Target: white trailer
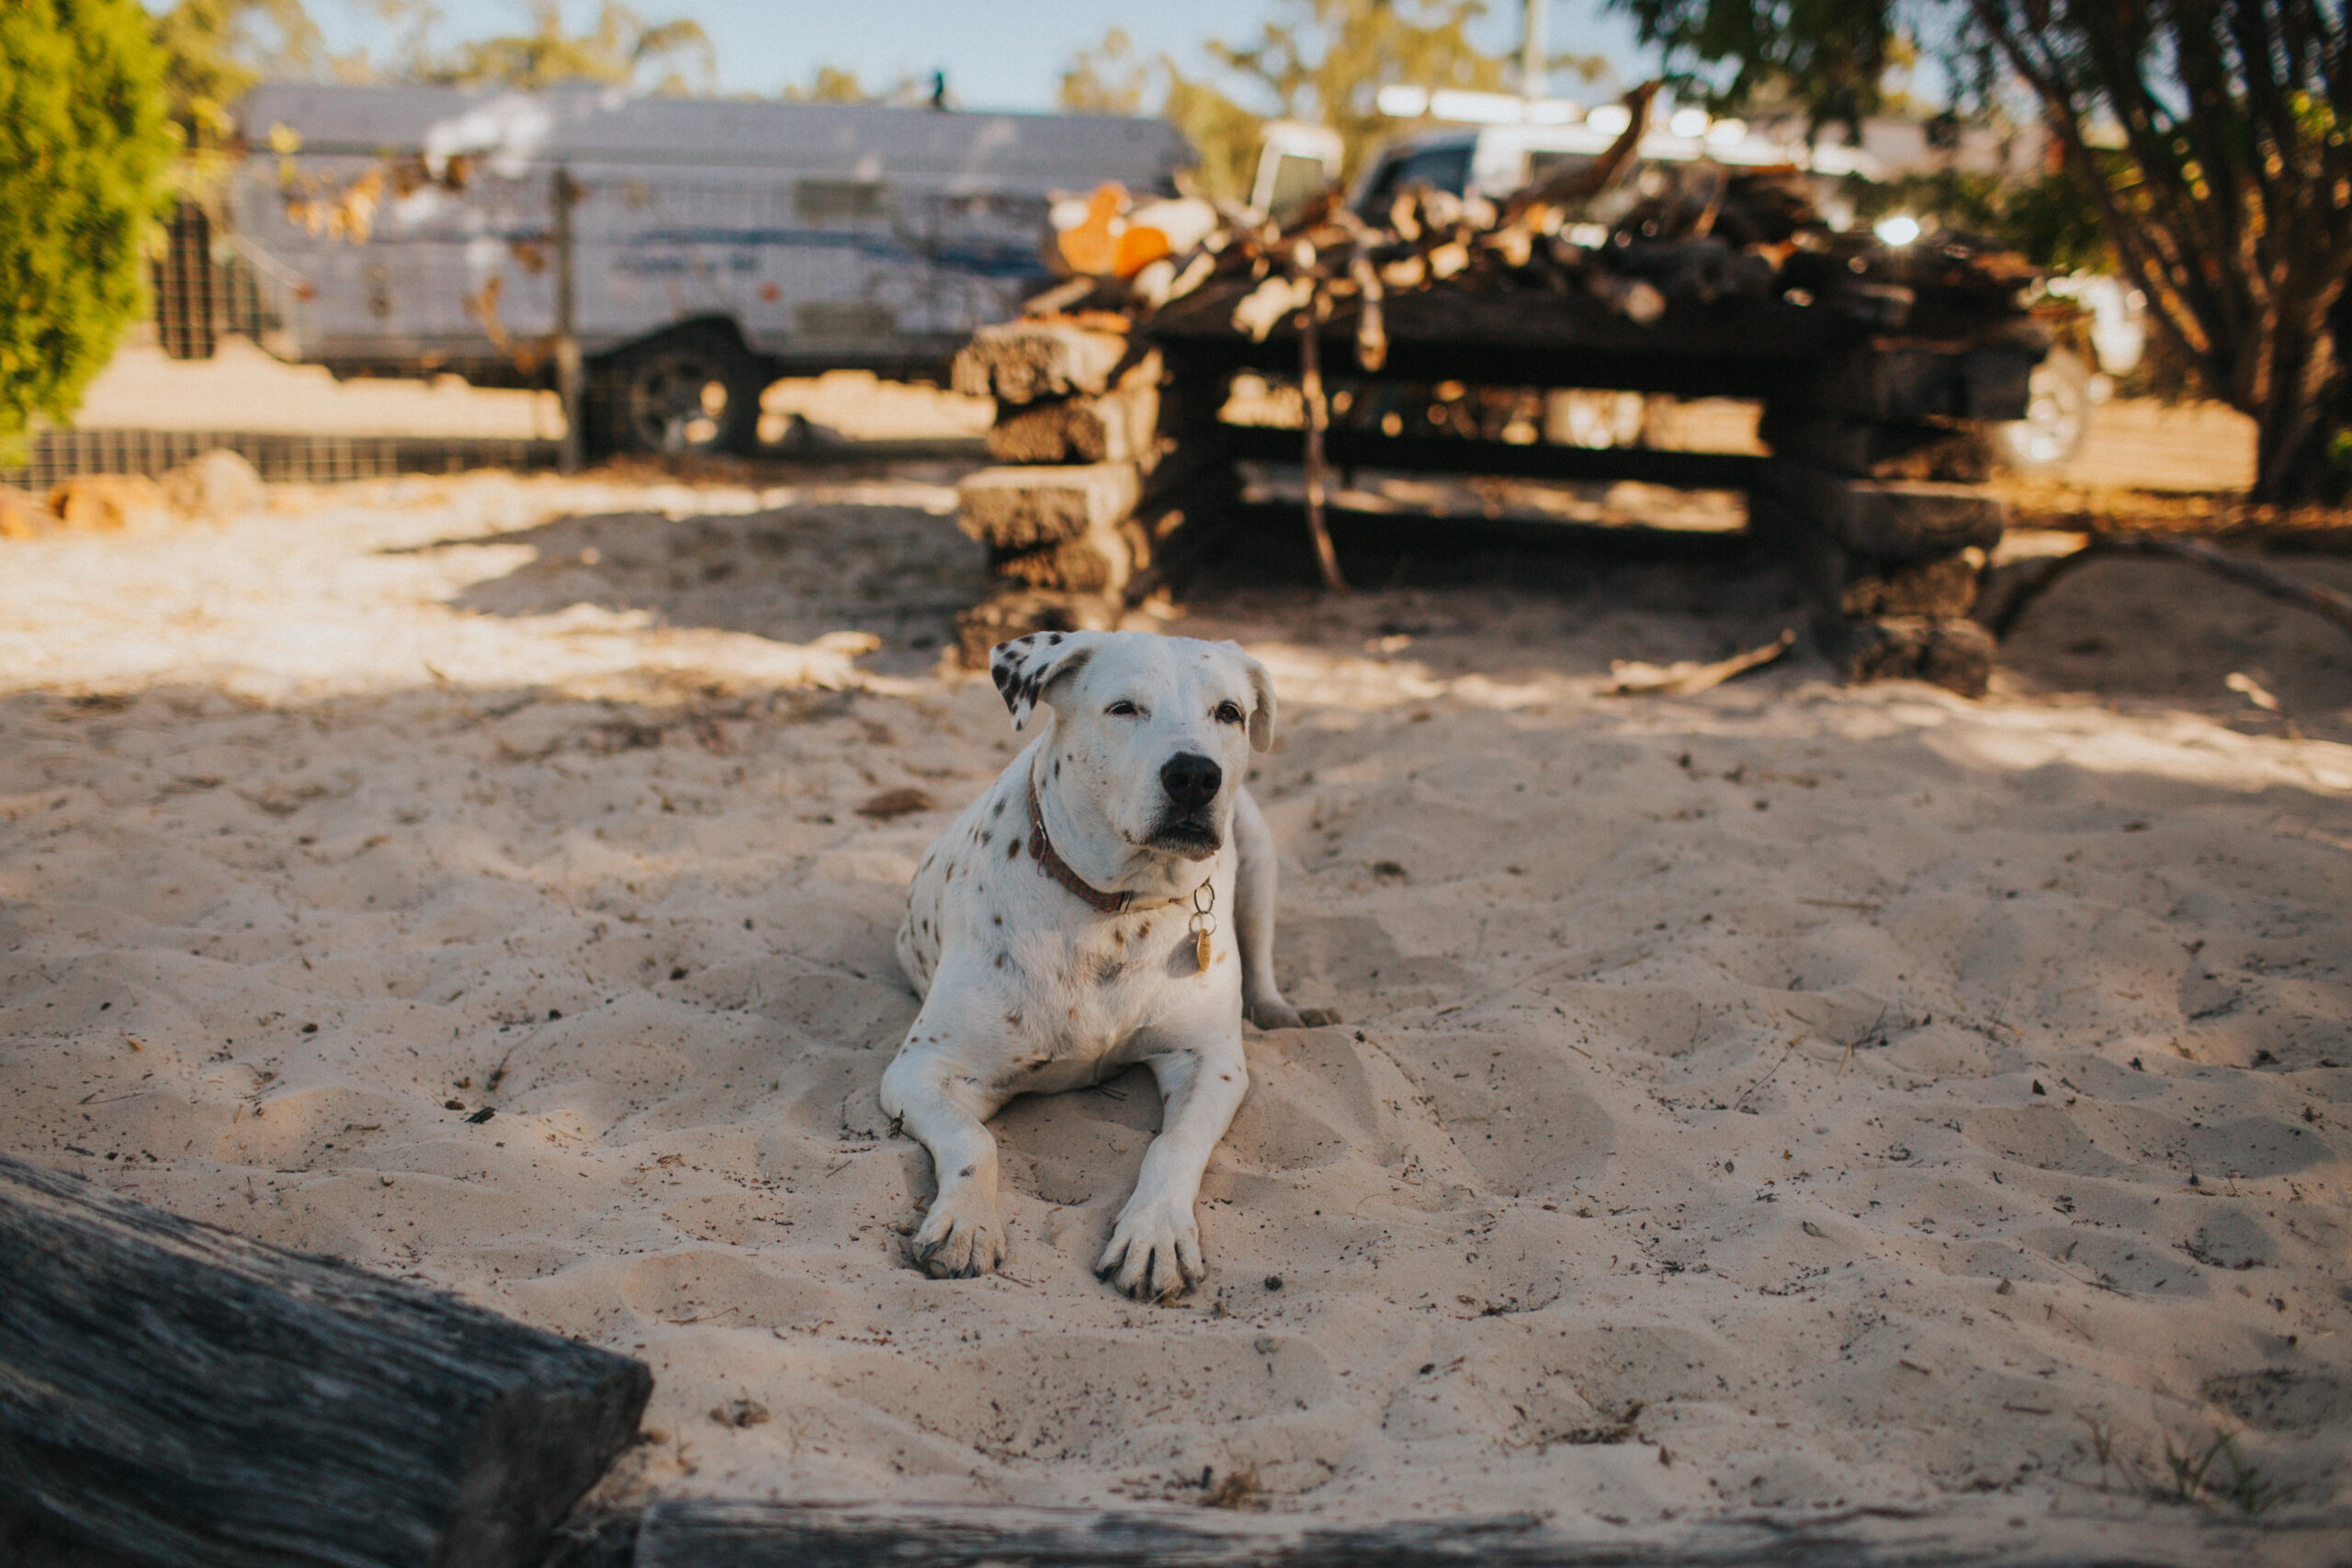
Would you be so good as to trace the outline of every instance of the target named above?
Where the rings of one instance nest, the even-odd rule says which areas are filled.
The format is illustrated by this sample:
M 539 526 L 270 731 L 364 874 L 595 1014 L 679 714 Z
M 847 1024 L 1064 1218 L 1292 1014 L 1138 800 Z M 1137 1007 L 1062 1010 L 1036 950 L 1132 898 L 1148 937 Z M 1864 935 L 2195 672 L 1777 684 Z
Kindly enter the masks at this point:
M 1170 194 L 1192 150 L 1165 122 L 1120 117 L 984 114 L 882 107 L 639 97 L 593 86 L 530 93 L 435 88 L 268 85 L 247 96 L 237 112 L 244 148 L 228 193 L 229 240 L 254 280 L 261 345 L 277 356 L 351 374 L 418 376 L 451 371 L 486 385 L 550 385 L 569 271 L 569 328 L 586 366 L 583 435 L 591 448 L 747 450 L 755 439 L 759 389 L 779 376 L 856 367 L 893 375 L 937 375 L 978 326 L 1011 318 L 1048 276 L 1039 244 L 1053 198 L 1115 180 L 1138 194 Z

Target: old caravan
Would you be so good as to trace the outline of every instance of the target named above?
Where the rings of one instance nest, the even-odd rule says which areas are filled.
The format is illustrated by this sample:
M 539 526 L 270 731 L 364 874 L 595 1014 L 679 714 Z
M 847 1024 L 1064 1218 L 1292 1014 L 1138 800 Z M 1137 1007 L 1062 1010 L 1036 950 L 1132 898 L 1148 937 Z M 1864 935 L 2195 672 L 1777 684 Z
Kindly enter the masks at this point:
M 594 87 L 526 93 L 433 88 L 268 85 L 239 106 L 244 153 L 228 190 L 229 243 L 251 281 L 253 326 L 270 353 L 348 374 L 458 374 L 481 384 L 546 385 L 568 286 L 570 324 L 586 365 L 583 431 L 591 446 L 624 449 L 744 449 L 754 440 L 758 390 L 776 376 L 846 367 L 900 374 L 936 372 L 975 327 L 1010 316 L 1046 276 L 1038 243 L 1053 197 L 1117 180 L 1137 193 L 1169 193 L 1191 150 L 1164 122 L 1119 117 L 981 114 L 882 107 L 638 97 Z

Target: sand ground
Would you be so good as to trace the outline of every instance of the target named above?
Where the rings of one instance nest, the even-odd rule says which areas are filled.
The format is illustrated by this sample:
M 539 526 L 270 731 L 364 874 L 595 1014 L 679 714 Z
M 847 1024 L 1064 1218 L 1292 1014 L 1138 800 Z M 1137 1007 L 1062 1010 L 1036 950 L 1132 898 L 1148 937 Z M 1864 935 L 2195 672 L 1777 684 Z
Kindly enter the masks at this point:
M 658 1378 L 649 1432 L 607 1492 L 1193 1506 L 1204 1493 L 1323 1520 L 1531 1510 L 1580 1537 L 1670 1539 L 1728 1519 L 1873 1518 L 1951 1544 L 2075 1543 L 2169 1562 L 2338 1562 L 2352 1491 L 2352 670 L 2326 627 L 2161 566 L 2092 568 L 2037 609 L 1984 703 L 1905 684 L 1845 691 L 1807 655 L 1692 699 L 1604 697 L 1610 660 L 1702 658 L 1764 640 L 1796 617 L 1790 584 L 1722 553 L 1668 559 L 1352 549 L 1361 595 L 1335 604 L 1251 556 L 1217 589 L 1137 624 L 1246 642 L 1276 673 L 1283 733 L 1253 782 L 1284 852 L 1280 964 L 1295 999 L 1341 1008 L 1344 1026 L 1251 1036 L 1252 1093 L 1210 1172 L 1201 1216 L 1213 1279 L 1182 1307 L 1127 1303 L 1088 1272 L 1157 1119 L 1148 1077 L 1014 1106 L 1000 1120 L 1015 1257 L 1003 1278 L 932 1282 L 905 1261 L 930 1172 L 878 1111 L 875 1085 L 914 1008 L 889 949 L 914 858 L 1017 744 L 988 683 L 934 672 L 953 613 L 983 586 L 944 467 L 745 487 L 480 476 L 280 492 L 270 513 L 147 538 L 53 538 L 0 546 L 0 1147 L 280 1245 L 334 1253 L 647 1359 Z M 2223 683 L 2261 660 L 2283 716 Z M 859 807 L 910 788 L 936 806 L 877 821 Z M 2296 566 L 2352 587 L 2341 558 Z
M 279 491 L 268 514 L 152 537 L 0 545 L 0 1147 L 276 1243 L 338 1254 L 647 1359 L 659 1379 L 648 1433 L 605 1493 L 1193 1506 L 1204 1496 L 1325 1521 L 1529 1511 L 1581 1538 L 1702 1540 L 1729 1520 L 1840 1521 L 1913 1543 L 2121 1552 L 2161 1562 L 2340 1562 L 2352 1508 L 2352 653 L 2325 624 L 2164 564 L 2107 562 L 2075 575 L 2026 617 L 1984 703 L 1906 685 L 1844 691 L 1807 655 L 1694 699 L 1604 697 L 1611 660 L 1712 658 L 1799 619 L 1792 586 L 1716 542 L 1568 557 L 1365 530 L 1342 536 L 1355 599 L 1311 593 L 1286 534 L 1137 626 L 1242 640 L 1276 672 L 1284 722 L 1253 782 L 1284 851 L 1280 964 L 1295 999 L 1340 1007 L 1343 1027 L 1251 1036 L 1252 1093 L 1210 1173 L 1202 1213 L 1212 1281 L 1182 1307 L 1133 1306 L 1087 1273 L 1157 1121 L 1148 1077 L 1012 1107 L 1000 1121 L 1016 1256 L 998 1280 L 931 1282 L 903 1255 L 931 1186 L 926 1157 L 880 1116 L 875 1085 L 914 1008 L 889 950 L 913 860 L 1017 745 L 991 689 L 935 668 L 985 566 L 952 526 L 954 466 L 775 474 L 760 487 L 488 475 Z M 164 424 L 233 405 L 236 425 L 403 433 L 551 434 L 534 395 L 345 384 L 235 358 L 206 368 L 119 361 L 85 422 Z M 2244 463 L 2243 431 L 2212 411 L 2109 405 L 2077 480 L 2210 489 Z M 836 382 L 771 389 L 818 422 L 876 436 L 967 433 L 971 409 Z M 2301 557 L 2290 570 L 2352 589 L 2352 561 Z M 859 807 L 911 788 L 936 805 L 877 820 Z

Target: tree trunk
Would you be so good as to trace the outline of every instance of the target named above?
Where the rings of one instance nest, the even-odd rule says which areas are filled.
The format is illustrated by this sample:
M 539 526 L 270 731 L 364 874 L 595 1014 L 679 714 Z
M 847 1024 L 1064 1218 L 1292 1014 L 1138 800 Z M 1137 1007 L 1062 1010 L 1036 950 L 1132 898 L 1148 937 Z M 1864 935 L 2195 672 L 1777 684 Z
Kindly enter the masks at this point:
M 2347 383 L 2341 348 L 2352 336 L 2352 291 L 2337 284 L 2333 298 L 2317 301 L 2301 321 L 2282 320 L 2274 326 L 2267 396 L 2262 405 L 2249 411 L 2258 422 L 2256 479 L 2248 499 L 2279 506 L 2342 503 L 2352 488 L 2352 475 L 2334 455 L 2335 442 L 2352 423 L 2352 383 Z

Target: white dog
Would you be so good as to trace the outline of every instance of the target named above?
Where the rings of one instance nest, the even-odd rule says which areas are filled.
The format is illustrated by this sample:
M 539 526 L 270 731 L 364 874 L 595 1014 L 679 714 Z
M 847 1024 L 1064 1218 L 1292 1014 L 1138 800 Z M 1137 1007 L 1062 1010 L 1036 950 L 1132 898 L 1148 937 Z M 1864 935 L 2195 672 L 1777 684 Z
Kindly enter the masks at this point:
M 1162 1122 L 1097 1268 L 1128 1295 L 1151 1301 L 1177 1295 L 1204 1277 L 1193 1205 L 1207 1162 L 1247 1091 L 1241 1017 L 1268 1029 L 1337 1020 L 1285 1002 L 1271 971 L 1277 868 L 1270 832 L 1242 783 L 1250 753 L 1272 744 L 1276 705 L 1267 671 L 1236 645 L 1126 633 L 1038 633 L 997 646 L 990 668 L 1019 731 L 1040 701 L 1053 708 L 1051 723 L 932 846 L 916 873 L 896 952 L 923 1006 L 880 1086 L 883 1109 L 932 1153 L 938 1193 L 914 1240 L 914 1255 L 933 1277 L 973 1277 L 996 1269 L 1006 1254 L 994 1141 L 983 1123 L 1014 1096 L 1090 1086 L 1138 1061 L 1150 1065 L 1163 1099 Z

